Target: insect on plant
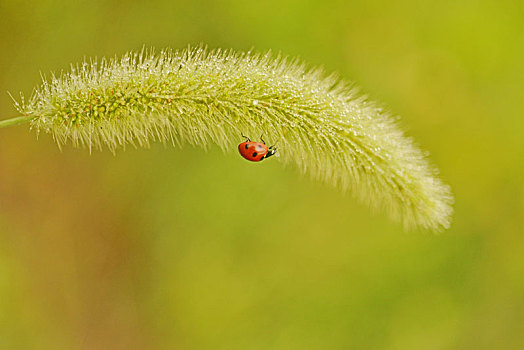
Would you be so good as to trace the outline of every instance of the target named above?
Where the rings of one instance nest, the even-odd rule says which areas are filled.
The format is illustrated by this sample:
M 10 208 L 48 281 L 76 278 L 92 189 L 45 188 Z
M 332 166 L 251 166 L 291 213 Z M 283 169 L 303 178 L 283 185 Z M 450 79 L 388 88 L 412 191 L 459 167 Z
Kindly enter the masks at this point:
M 261 142 L 253 142 L 247 137 L 242 134 L 246 141 L 239 144 L 238 149 L 242 157 L 249 161 L 258 162 L 263 160 L 272 156 L 276 153 L 277 149 L 274 145 L 268 147 L 263 139 L 263 134 L 260 137 Z
M 439 178 L 438 172 L 412 139 L 403 132 L 389 111 L 360 93 L 352 84 L 298 60 L 278 54 L 189 47 L 181 50 L 166 49 L 156 53 L 151 49 L 128 53 L 119 58 L 86 61 L 72 66 L 71 70 L 45 79 L 34 91 L 30 99 L 15 100 L 15 107 L 19 114 L 10 119 L 0 120 L 0 128 L 26 123 L 38 133 L 50 133 L 60 148 L 68 143 L 93 150 L 107 148 L 115 154 L 118 148 L 147 146 L 156 141 L 178 146 L 187 143 L 205 147 L 213 143 L 225 150 L 235 149 L 237 133 L 243 130 L 251 134 L 265 131 L 280 142 L 278 161 L 292 165 L 314 178 L 353 194 L 355 198 L 375 210 L 381 210 L 408 228 L 419 228 L 440 231 L 449 227 L 453 210 L 453 197 L 450 187 Z M 249 161 L 258 162 L 276 154 L 275 146 L 268 147 L 264 141 L 254 142 L 244 136 L 246 140 L 238 146 L 240 154 Z

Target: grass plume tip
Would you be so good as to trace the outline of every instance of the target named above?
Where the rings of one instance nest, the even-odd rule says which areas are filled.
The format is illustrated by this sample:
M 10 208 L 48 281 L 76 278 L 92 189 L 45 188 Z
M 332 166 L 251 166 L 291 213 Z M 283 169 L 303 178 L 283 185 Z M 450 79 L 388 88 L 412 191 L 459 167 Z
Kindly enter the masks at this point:
M 169 49 L 156 53 L 150 49 L 129 53 L 119 58 L 86 61 L 71 68 L 70 72 L 44 80 L 28 101 L 14 102 L 22 117 L 0 122 L 0 127 L 27 122 L 38 132 L 50 133 L 60 147 L 69 142 L 76 146 L 100 149 L 106 147 L 112 151 L 127 145 L 148 146 L 151 141 L 171 142 L 175 145 L 186 143 L 206 147 L 213 142 L 225 150 L 235 152 L 241 133 L 252 135 L 264 134 L 273 141 L 278 140 L 278 160 L 293 165 L 311 176 L 350 192 L 359 200 L 401 222 L 408 228 L 418 227 L 436 231 L 449 228 L 453 198 L 449 187 L 438 178 L 438 173 L 410 138 L 406 137 L 396 124 L 395 120 L 377 104 L 369 100 L 349 84 L 316 68 L 310 68 L 298 60 L 268 53 L 262 54 L 250 52 L 240 53 L 228 50 L 213 50 L 197 47 L 174 51 Z

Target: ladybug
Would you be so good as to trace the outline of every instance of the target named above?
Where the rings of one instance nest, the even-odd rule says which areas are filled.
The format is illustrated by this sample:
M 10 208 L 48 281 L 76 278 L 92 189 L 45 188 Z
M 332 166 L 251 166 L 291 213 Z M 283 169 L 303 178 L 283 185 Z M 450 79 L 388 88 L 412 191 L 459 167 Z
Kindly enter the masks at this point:
M 253 142 L 246 136 L 242 135 L 242 137 L 246 138 L 246 141 L 239 144 L 238 149 L 242 157 L 249 161 L 258 162 L 275 154 L 277 150 L 275 146 L 268 147 L 265 142 L 262 138 L 263 135 L 260 136 L 261 142 Z

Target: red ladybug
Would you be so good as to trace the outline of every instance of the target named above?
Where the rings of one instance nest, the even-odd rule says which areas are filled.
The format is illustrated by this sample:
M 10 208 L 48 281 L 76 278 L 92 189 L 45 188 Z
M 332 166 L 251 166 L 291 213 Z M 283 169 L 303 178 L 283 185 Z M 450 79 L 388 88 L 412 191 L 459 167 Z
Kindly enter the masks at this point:
M 246 136 L 242 135 L 242 137 L 246 138 L 246 141 L 239 144 L 238 148 L 240 153 L 242 157 L 249 161 L 258 162 L 275 154 L 277 150 L 275 146 L 271 146 L 268 148 L 261 136 L 261 142 L 253 142 Z

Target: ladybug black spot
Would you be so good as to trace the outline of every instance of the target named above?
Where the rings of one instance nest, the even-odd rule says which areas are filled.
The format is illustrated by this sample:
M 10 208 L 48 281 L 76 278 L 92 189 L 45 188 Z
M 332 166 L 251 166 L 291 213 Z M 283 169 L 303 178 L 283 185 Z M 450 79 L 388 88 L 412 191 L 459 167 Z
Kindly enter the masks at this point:
M 245 149 L 247 150 L 249 147 L 247 143 L 246 142 Z
M 258 153 L 256 152 L 255 152 L 251 155 L 254 157 L 256 157 Z

